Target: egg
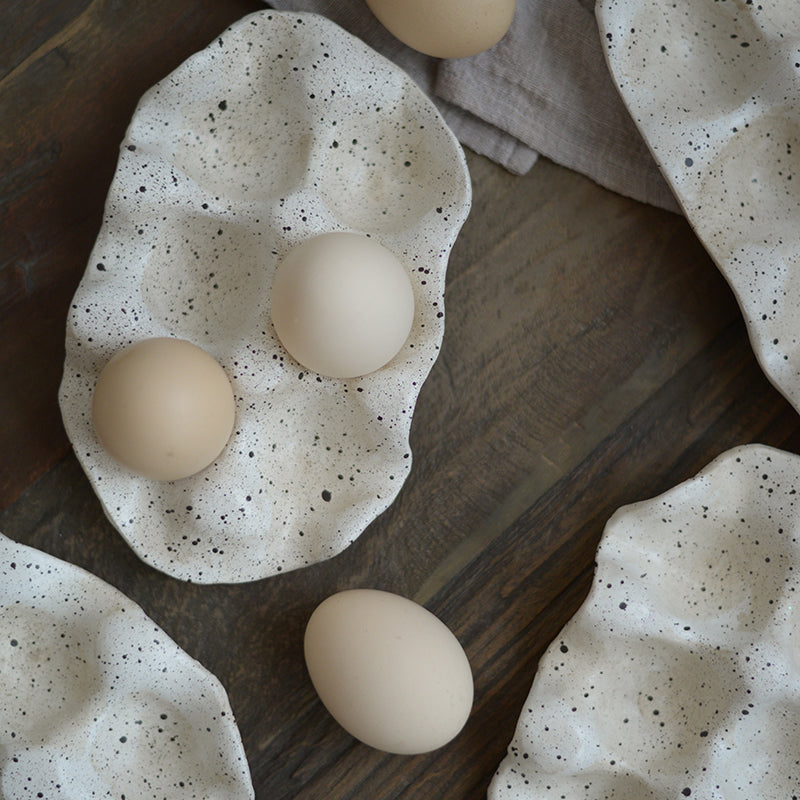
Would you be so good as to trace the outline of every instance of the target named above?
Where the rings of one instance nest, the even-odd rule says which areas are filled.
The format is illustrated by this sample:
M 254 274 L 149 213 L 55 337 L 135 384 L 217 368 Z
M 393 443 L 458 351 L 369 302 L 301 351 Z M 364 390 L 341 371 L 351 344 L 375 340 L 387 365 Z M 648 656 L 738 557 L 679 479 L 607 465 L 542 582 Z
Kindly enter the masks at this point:
M 293 247 L 277 267 L 271 291 L 271 315 L 276 334 L 286 349 L 303 367 L 329 377 L 354 378 L 371 373 L 384 366 L 400 351 L 409 336 L 414 318 L 414 295 L 408 271 L 393 253 L 376 241 L 362 234 L 340 231 L 317 235 Z
M 459 58 L 474 55 L 490 48 L 503 38 L 511 24 L 515 9 L 515 0 L 367 0 L 367 4 L 379 21 L 398 39 L 410 47 L 425 54 L 441 58 Z
M 371 747 L 396 754 L 417 754 L 431 751 L 448 743 L 460 732 L 469 717 L 473 700 L 473 679 L 467 656 L 455 636 L 437 617 L 420 605 L 399 595 L 374 589 L 355 589 L 331 595 L 315 609 L 307 624 L 304 641 L 305 660 L 311 680 L 322 702 L 337 722 L 353 736 Z
M 119 463 L 134 472 L 155 480 L 174 481 L 195 474 L 211 464 L 223 450 L 232 432 L 235 418 L 235 401 L 230 381 L 220 364 L 207 352 L 190 342 L 173 338 L 152 338 L 140 341 L 119 352 L 104 366 L 95 385 L 92 402 L 92 418 L 96 434 L 106 451 Z

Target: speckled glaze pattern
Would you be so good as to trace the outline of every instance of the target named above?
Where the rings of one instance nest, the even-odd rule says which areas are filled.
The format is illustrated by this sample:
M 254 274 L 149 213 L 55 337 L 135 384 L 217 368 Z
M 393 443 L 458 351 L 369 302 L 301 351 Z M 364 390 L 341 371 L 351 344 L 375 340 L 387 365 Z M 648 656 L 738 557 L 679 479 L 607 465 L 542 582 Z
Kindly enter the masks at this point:
M 200 583 L 244 582 L 310 564 L 341 552 L 393 501 L 412 467 L 408 436 L 417 395 L 438 354 L 444 330 L 444 283 L 449 252 L 470 209 L 471 187 L 463 151 L 430 101 L 400 69 L 328 20 L 315 15 L 264 11 L 243 18 L 147 93 L 136 110 L 122 145 L 100 232 L 68 318 L 65 368 L 59 398 L 65 426 L 75 451 L 111 522 L 145 562 L 177 578 Z M 408 267 L 417 304 L 412 332 L 401 352 L 383 369 L 354 381 L 323 378 L 300 367 L 281 346 L 270 321 L 270 287 L 276 265 L 291 247 L 311 236 L 331 230 L 349 230 L 375 237 Z M 171 484 L 140 479 L 117 466 L 103 451 L 92 429 L 90 409 L 94 383 L 106 360 L 129 343 L 152 336 L 176 336 L 203 347 L 221 363 L 232 381 L 238 410 L 234 435 L 218 460 L 199 475 Z
M 800 18 L 796 0 L 771 0 L 761 3 L 750 0 L 683 0 L 667 3 L 656 0 L 598 0 L 596 11 L 610 69 L 624 100 L 693 227 L 733 289 L 747 323 L 752 346 L 767 376 L 796 408 L 800 408 L 800 109 Z
M 544 654 L 508 753 L 491 786 L 488 800 L 635 800 L 695 797 L 707 800 L 752 800 L 756 798 L 797 798 L 800 785 L 800 606 L 800 457 L 759 445 L 747 445 L 724 453 L 697 476 L 658 497 L 619 509 L 609 521 L 599 546 L 593 588 L 582 607 Z
M 244 800 L 254 797 L 247 761 L 226 693 L 217 679 L 184 652 L 133 603 L 109 585 L 79 568 L 0 536 L 0 676 L 0 796 L 7 798 L 47 798 L 51 800 L 86 800 L 90 798 L 183 798 L 199 800 Z

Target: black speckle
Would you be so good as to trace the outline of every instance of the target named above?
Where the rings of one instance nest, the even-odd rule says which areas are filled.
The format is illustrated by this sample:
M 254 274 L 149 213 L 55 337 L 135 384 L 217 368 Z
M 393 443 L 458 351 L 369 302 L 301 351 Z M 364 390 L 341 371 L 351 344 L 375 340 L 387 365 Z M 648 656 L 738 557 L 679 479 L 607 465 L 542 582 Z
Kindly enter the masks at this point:
M 227 101 L 223 100 L 219 102 L 218 107 L 221 110 L 226 110 L 227 108 Z
M 682 794 L 687 797 L 691 795 L 691 793 L 692 793 L 690 788 L 687 787 L 682 790 Z
M 691 157 L 687 157 L 685 160 L 685 165 L 691 167 L 693 164 L 694 163 L 692 158 Z
M 621 610 L 625 610 L 627 608 L 627 604 L 626 602 L 622 602 L 618 605 Z
M 328 490 L 323 490 L 321 494 L 322 499 L 326 502 L 330 502 L 332 495 L 330 491 Z
M 103 263 L 99 263 L 96 265 L 96 269 L 99 271 L 106 271 L 106 268 L 104 264 Z

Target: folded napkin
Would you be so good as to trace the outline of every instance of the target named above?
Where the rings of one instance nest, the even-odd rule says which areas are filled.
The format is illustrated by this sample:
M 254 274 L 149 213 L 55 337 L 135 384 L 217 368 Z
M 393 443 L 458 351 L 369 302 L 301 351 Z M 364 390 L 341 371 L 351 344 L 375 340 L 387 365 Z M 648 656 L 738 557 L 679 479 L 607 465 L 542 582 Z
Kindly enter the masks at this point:
M 508 33 L 493 49 L 469 58 L 442 60 L 426 56 L 402 44 L 382 27 L 363 0 L 269 0 L 274 9 L 318 12 L 357 36 L 403 68 L 435 102 L 451 129 L 465 146 L 497 162 L 517 175 L 529 171 L 540 154 L 559 164 L 582 173 L 610 190 L 672 211 L 679 209 L 649 150 L 621 100 L 607 67 L 593 10 L 594 0 L 518 0 L 514 20 Z

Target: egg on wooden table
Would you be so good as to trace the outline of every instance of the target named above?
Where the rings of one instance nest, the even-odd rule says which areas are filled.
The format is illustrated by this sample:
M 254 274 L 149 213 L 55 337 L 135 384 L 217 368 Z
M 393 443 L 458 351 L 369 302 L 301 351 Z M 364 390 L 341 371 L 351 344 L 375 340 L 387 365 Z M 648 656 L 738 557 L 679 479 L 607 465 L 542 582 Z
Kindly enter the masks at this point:
M 272 321 L 279 339 L 291 355 L 303 366 L 325 376 L 337 378 L 353 378 L 368 374 L 386 365 L 402 348 L 410 333 L 414 316 L 414 293 L 407 270 L 394 254 L 373 239 L 358 233 L 335 231 L 315 236 L 294 247 L 278 265 L 273 281 L 271 296 Z
M 321 700 L 336 721 L 353 736 L 369 746 L 387 752 L 406 755 L 424 753 L 444 746 L 461 731 L 471 712 L 474 688 L 471 670 L 466 654 L 455 636 L 442 621 L 422 606 L 397 594 L 373 589 L 354 589 L 334 594 L 321 603 L 312 614 L 306 628 L 304 643 L 305 660 L 311 680 Z
M 95 386 L 92 403 L 92 417 L 95 431 L 104 448 L 114 460 L 136 473 L 155 480 L 172 481 L 191 476 L 209 466 L 223 450 L 232 432 L 235 419 L 235 400 L 230 382 L 221 365 L 206 351 L 188 341 L 174 338 L 160 337 L 142 340 L 117 353 L 102 369 Z
M 367 5 L 385 28 L 406 45 L 422 53 L 439 58 L 459 58 L 475 55 L 490 48 L 500 41 L 511 26 L 516 4 L 515 0 L 367 0 Z

